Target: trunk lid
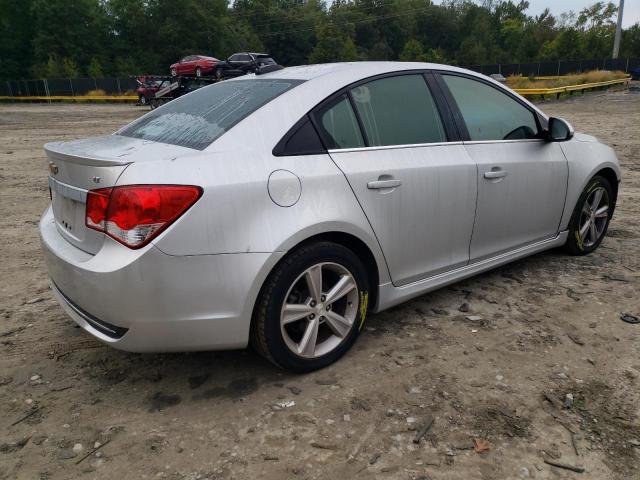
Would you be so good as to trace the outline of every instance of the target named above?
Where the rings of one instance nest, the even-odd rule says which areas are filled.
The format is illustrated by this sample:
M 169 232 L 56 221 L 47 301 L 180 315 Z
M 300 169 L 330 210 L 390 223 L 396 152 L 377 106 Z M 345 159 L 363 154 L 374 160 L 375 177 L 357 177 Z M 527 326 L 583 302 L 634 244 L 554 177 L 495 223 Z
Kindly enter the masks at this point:
M 48 181 L 52 199 L 52 206 L 57 228 L 63 237 L 72 244 L 88 253 L 96 254 L 102 246 L 105 235 L 101 232 L 85 227 L 85 212 L 87 192 L 90 190 L 115 186 L 119 177 L 131 163 L 152 160 L 173 159 L 180 155 L 193 153 L 193 149 L 116 135 L 109 135 L 68 142 L 52 142 L 44 146 L 48 162 L 49 174 Z M 142 179 L 139 183 L 145 183 Z

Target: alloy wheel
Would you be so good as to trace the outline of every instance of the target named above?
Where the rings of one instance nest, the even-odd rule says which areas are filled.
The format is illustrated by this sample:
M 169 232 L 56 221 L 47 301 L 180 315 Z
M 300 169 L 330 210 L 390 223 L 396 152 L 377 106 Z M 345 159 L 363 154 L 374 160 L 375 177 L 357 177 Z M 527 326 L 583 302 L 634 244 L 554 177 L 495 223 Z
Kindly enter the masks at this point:
M 609 214 L 610 205 L 608 192 L 602 187 L 598 187 L 588 194 L 584 204 L 582 208 L 578 223 L 579 227 L 579 235 L 585 247 L 590 247 L 597 243 L 603 234 L 606 227 Z
M 331 352 L 343 342 L 351 331 L 358 312 L 358 303 L 359 289 L 353 275 L 344 267 L 336 263 L 318 263 L 308 268 L 296 278 L 287 293 L 281 311 L 280 323 L 282 335 L 288 348 L 297 355 L 307 358 L 316 358 Z

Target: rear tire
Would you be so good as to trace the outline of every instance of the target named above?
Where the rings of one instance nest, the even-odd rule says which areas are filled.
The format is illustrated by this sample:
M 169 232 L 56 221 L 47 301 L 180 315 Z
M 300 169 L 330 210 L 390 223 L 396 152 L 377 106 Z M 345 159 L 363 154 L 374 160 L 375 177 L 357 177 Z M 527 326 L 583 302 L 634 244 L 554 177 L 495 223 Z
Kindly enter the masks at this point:
M 569 225 L 569 234 L 564 247 L 565 251 L 573 255 L 586 255 L 596 250 L 604 238 L 606 234 L 610 220 L 613 214 L 615 201 L 612 187 L 609 181 L 601 176 L 594 176 L 588 183 L 579 198 L 572 215 Z
M 277 265 L 264 284 L 254 309 L 250 341 L 256 351 L 279 367 L 296 372 L 308 372 L 328 366 L 344 355 L 357 339 L 367 313 L 369 284 L 367 273 L 360 259 L 350 250 L 336 243 L 323 241 L 306 245 L 290 253 Z

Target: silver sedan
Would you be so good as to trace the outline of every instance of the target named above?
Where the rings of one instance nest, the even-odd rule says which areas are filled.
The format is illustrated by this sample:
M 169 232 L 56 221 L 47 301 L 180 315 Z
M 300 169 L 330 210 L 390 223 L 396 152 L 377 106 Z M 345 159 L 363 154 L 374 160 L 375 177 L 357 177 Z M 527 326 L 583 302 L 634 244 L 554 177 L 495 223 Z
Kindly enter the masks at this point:
M 621 172 L 614 151 L 591 136 L 575 133 L 566 120 L 550 118 L 532 104 L 490 78 L 455 67 L 423 63 L 363 62 L 288 68 L 263 75 L 251 75 L 201 88 L 145 115 L 110 136 L 46 144 L 52 204 L 41 218 L 40 231 L 52 288 L 64 309 L 82 328 L 105 343 L 124 350 L 142 352 L 245 348 L 248 344 L 277 365 L 297 372 L 324 367 L 342 356 L 356 340 L 368 315 L 456 281 L 543 250 L 560 246 L 573 255 L 589 254 L 602 242 L 615 206 Z

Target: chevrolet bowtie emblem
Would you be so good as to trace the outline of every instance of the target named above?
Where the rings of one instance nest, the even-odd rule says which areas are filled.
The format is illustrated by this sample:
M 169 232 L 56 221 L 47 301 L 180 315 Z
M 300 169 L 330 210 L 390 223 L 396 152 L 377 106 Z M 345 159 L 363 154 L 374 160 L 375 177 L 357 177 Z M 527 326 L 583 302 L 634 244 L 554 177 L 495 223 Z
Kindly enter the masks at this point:
M 59 170 L 57 165 L 53 162 L 49 162 L 49 169 L 52 174 L 55 175 L 57 174 Z

